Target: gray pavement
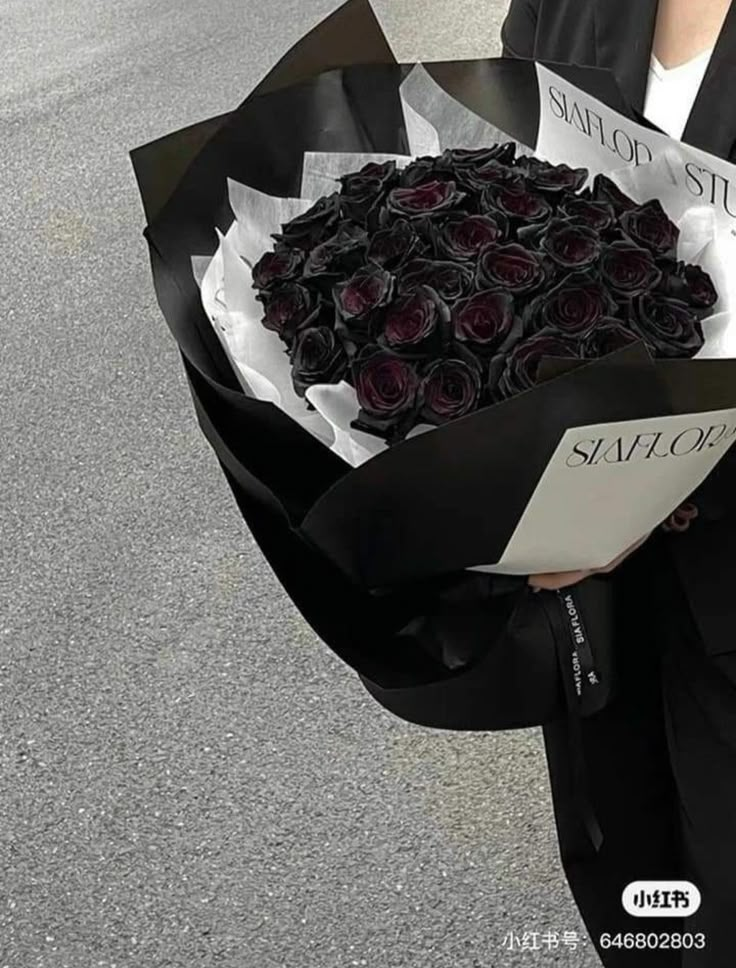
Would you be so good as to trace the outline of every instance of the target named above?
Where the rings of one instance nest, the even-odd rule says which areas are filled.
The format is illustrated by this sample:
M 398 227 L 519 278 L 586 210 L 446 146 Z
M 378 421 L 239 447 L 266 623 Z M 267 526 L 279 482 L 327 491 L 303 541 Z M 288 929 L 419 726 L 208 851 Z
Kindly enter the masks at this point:
M 349 968 L 487 968 L 538 964 L 590 968 L 598 964 L 560 870 L 540 733 L 455 735 L 411 727 L 384 713 L 312 633 L 285 596 L 246 530 L 194 418 L 177 353 L 155 303 L 141 231 L 143 221 L 127 153 L 133 146 L 236 105 L 282 52 L 332 8 L 330 0 L 218 0 L 64 0 L 2 0 L 0 11 L 0 229 L 2 564 L 0 582 L 0 968 Z M 490 0 L 386 0 L 380 10 L 401 56 L 446 54 L 452 35 L 458 56 L 484 55 L 494 50 L 504 3 Z M 579 931 L 583 947 L 512 954 L 501 947 L 505 934 L 526 931 Z

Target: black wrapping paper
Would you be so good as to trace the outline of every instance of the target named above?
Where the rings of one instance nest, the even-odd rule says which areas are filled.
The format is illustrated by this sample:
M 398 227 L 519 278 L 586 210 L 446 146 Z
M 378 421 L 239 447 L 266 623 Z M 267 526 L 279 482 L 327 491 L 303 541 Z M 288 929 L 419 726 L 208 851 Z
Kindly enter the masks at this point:
M 523 578 L 512 580 L 462 571 L 467 565 L 498 559 L 545 465 L 570 420 L 592 423 L 677 412 L 693 399 L 688 381 L 665 381 L 640 345 L 561 375 L 536 390 L 402 444 L 354 470 L 271 404 L 244 395 L 203 309 L 191 266 L 191 255 L 215 253 L 215 225 L 225 232 L 232 219 L 227 198 L 227 177 L 275 195 L 298 195 L 304 151 L 406 152 L 406 140 L 398 88 L 408 66 L 396 64 L 367 2 L 353 0 L 296 46 L 238 109 L 137 149 L 132 155 L 148 221 L 146 231 L 158 301 L 180 350 L 200 427 L 215 451 L 244 518 L 287 593 L 322 640 L 359 674 L 368 691 L 385 707 L 413 723 L 452 729 L 499 729 L 539 725 L 566 710 L 565 678 L 576 644 L 549 616 L 566 614 L 558 595 L 532 595 Z M 533 141 L 539 116 L 538 94 L 526 62 L 489 61 L 434 65 L 433 76 L 455 97 L 476 108 L 521 141 Z M 588 715 L 606 703 L 613 685 L 612 643 L 615 636 L 615 589 L 608 579 L 596 577 L 570 593 L 585 628 L 594 676 L 580 687 L 580 711 Z M 595 71 L 589 82 L 595 94 L 620 101 L 609 75 Z M 429 476 L 432 489 L 420 485 Z

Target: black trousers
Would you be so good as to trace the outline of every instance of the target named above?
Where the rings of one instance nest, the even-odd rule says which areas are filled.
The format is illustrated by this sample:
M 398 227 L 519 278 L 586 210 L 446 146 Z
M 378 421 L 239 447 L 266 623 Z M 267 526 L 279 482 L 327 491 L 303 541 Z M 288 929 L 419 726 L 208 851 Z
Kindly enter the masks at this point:
M 605 840 L 598 854 L 591 849 L 574 802 L 566 723 L 547 724 L 544 733 L 562 862 L 571 890 L 604 966 L 616 968 L 639 964 L 664 968 L 736 968 L 736 628 L 734 632 L 734 650 L 715 656 L 706 655 L 662 539 L 655 535 L 617 573 L 619 624 L 617 696 L 605 710 L 583 720 L 583 739 L 590 794 Z M 689 918 L 636 918 L 626 914 L 621 903 L 622 890 L 633 880 L 679 880 L 695 882 L 702 894 L 701 910 Z M 603 948 L 602 933 L 705 934 L 704 950 Z

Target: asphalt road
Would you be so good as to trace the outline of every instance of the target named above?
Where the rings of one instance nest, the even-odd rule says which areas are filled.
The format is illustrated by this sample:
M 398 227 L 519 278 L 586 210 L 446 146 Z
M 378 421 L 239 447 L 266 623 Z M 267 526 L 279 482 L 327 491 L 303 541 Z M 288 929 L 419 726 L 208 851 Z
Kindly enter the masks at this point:
M 280 588 L 243 525 L 214 459 L 197 427 L 178 357 L 154 299 L 141 229 L 144 223 L 127 154 L 133 146 L 236 105 L 281 53 L 334 6 L 329 0 L 197 0 L 64 0 L 3 0 L 0 10 L 0 229 L 2 561 L 0 577 L 0 968 L 348 968 L 491 968 L 538 964 L 590 968 L 598 964 L 560 870 L 539 733 L 454 735 L 412 727 L 385 714 L 311 632 Z M 496 0 L 384 0 L 386 26 L 401 56 L 483 56 L 495 50 L 503 3 Z M 582 946 L 513 954 L 501 947 L 507 933 L 579 931 Z

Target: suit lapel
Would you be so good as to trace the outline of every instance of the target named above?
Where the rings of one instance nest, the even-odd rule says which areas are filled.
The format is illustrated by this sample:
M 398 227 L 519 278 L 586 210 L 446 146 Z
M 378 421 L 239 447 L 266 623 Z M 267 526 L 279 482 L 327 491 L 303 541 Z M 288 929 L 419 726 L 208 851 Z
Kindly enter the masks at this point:
M 610 69 L 615 75 L 623 93 L 631 106 L 641 113 L 644 106 L 651 51 L 656 24 L 658 0 L 593 0 L 597 66 Z M 736 107 L 731 107 L 730 92 L 736 90 L 736 0 L 733 0 L 704 79 L 682 138 L 685 142 L 721 157 L 732 156 L 736 147 Z
M 718 156 L 727 158 L 732 155 L 736 142 L 736 108 L 731 100 L 732 93 L 736 88 L 736 0 L 733 1 L 729 10 L 687 125 L 681 140 Z
M 656 23 L 658 0 L 594 0 L 594 10 L 597 66 L 613 71 L 624 95 L 632 107 L 641 112 L 644 105 L 651 51 Z

